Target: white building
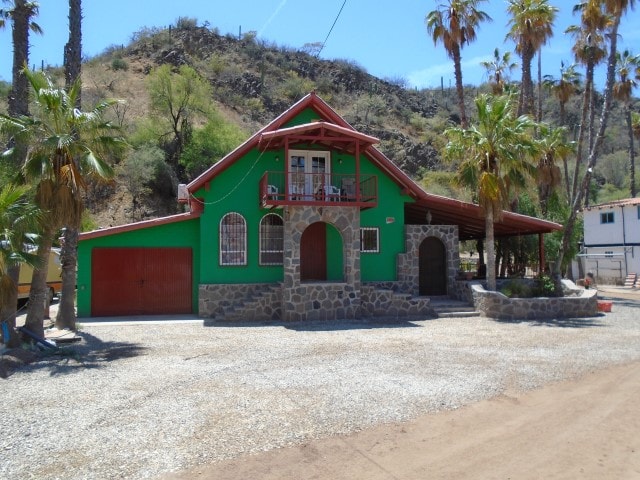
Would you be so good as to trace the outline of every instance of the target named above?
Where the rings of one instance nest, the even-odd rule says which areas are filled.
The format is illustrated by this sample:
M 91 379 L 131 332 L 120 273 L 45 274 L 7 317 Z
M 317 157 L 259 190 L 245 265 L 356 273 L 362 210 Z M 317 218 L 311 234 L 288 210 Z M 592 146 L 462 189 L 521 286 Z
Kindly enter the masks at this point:
M 584 268 L 585 273 L 591 272 L 599 283 L 619 284 L 623 283 L 627 275 L 633 273 L 640 274 L 640 198 L 630 198 L 587 207 L 583 210 L 584 228 L 584 243 L 579 258 Z

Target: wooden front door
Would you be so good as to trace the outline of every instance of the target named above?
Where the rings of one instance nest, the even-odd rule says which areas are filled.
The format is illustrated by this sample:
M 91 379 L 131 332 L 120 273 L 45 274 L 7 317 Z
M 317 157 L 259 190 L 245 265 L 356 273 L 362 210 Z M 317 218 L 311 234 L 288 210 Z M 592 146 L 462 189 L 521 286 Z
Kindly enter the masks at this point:
M 300 248 L 301 262 L 300 268 L 301 276 L 301 281 L 323 281 L 327 280 L 326 234 L 326 224 L 322 222 L 317 222 L 308 226 L 304 231 L 302 235 Z
M 447 295 L 446 257 L 446 249 L 443 243 L 438 239 L 434 237 L 428 237 L 420 243 L 419 252 L 419 291 L 420 295 L 432 296 L 439 295 Z

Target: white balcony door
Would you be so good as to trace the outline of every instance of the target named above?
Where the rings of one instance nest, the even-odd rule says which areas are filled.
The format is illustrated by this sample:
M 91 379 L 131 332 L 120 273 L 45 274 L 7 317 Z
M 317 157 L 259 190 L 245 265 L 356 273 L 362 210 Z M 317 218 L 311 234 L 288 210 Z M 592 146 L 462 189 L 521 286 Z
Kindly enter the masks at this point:
M 299 200 L 312 200 L 316 194 L 323 191 L 324 186 L 330 184 L 330 153 L 325 151 L 289 150 L 289 193 L 293 196 L 300 196 Z

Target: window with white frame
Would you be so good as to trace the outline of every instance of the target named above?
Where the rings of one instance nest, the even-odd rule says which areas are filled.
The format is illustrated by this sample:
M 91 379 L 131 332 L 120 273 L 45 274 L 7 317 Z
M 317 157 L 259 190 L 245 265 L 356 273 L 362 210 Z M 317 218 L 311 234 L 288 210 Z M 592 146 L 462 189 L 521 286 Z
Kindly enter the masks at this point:
M 360 229 L 360 251 L 366 253 L 379 253 L 379 227 L 364 227 Z
M 220 265 L 247 265 L 246 242 L 247 233 L 246 222 L 244 218 L 240 213 L 232 212 L 223 216 L 220 222 L 219 234 L 220 246 L 220 253 L 219 257 Z
M 283 254 L 284 230 L 282 217 L 277 214 L 271 213 L 264 216 L 260 221 L 259 233 L 261 237 L 259 241 L 260 245 L 259 259 L 260 265 L 283 265 Z
M 614 223 L 614 212 L 605 212 L 600 214 L 600 223 L 603 224 L 610 224 Z

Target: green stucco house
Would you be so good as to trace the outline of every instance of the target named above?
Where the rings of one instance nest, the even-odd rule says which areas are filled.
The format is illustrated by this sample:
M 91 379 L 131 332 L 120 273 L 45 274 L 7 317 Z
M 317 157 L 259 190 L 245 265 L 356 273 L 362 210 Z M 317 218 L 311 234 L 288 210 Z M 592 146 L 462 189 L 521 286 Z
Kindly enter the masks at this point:
M 84 233 L 80 235 L 77 306 L 79 317 L 187 313 L 220 320 L 323 320 L 431 314 L 430 297 L 443 295 L 460 296 L 457 277 L 459 240 L 484 237 L 484 220 L 479 206 L 426 193 L 374 146 L 378 140 L 355 130 L 314 93 L 307 95 L 188 185 L 180 187 L 179 200 L 187 205 L 187 213 Z M 541 234 L 558 229 L 558 224 L 507 212 L 495 228 L 496 236 Z

